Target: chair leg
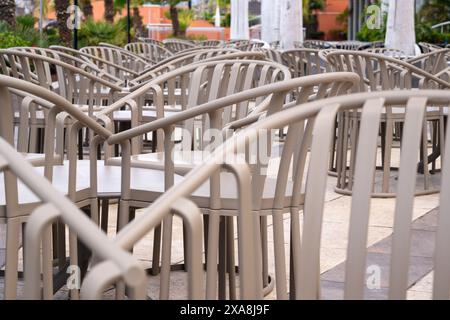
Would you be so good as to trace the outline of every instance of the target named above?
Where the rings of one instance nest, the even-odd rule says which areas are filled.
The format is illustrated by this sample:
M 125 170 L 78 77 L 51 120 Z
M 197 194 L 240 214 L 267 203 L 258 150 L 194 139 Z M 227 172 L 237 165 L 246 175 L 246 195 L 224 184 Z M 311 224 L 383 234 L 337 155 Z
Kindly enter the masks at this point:
M 169 300 L 170 279 L 171 259 L 172 233 L 173 219 L 174 217 L 170 214 L 164 218 L 163 225 L 162 255 L 161 262 L 160 288 L 160 300 Z M 185 255 L 185 263 L 187 258 Z
M 109 201 L 108 199 L 105 199 L 101 200 L 101 228 L 106 234 L 108 230 L 108 225 L 109 207 Z
M 18 267 L 18 255 L 20 236 L 20 230 L 21 224 L 20 219 L 16 218 L 12 218 L 7 220 L 6 241 L 6 254 L 5 277 L 4 297 L 6 301 L 7 300 L 16 299 L 17 297 Z
M 226 221 L 224 216 L 220 217 L 219 240 L 219 265 L 218 269 L 219 275 L 218 289 L 219 295 L 219 300 L 225 300 L 226 298 L 226 249 L 227 245 L 226 241 Z
M 160 264 L 159 266 L 160 261 L 161 241 L 161 225 L 160 225 L 155 228 L 154 233 L 153 250 L 152 261 L 152 265 L 151 274 L 154 275 L 158 275 L 160 271 Z
M 227 250 L 227 258 L 226 256 L 227 261 L 229 277 L 229 296 L 230 300 L 237 300 L 236 289 L 236 282 L 235 261 L 235 257 L 234 234 L 234 216 L 226 217 L 227 224 L 226 222 L 227 236 L 226 234 L 227 242 L 226 248 Z
M 53 274 L 52 251 L 52 227 L 50 226 L 46 228 L 46 229 L 43 235 L 42 242 L 42 258 L 43 280 L 43 299 L 47 300 L 51 300 L 53 296 Z

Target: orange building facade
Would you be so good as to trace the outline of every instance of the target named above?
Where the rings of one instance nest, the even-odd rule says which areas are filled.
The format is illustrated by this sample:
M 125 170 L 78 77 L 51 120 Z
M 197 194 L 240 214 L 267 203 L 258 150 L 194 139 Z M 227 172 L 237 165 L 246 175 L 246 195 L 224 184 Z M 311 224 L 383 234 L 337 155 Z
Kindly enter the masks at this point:
M 346 26 L 340 25 L 337 21 L 337 17 L 345 11 L 348 7 L 348 0 L 325 0 L 326 4 L 324 10 L 317 13 L 318 17 L 319 31 L 324 32 L 325 36 L 325 40 L 341 40 L 336 38 L 337 30 L 344 30 Z

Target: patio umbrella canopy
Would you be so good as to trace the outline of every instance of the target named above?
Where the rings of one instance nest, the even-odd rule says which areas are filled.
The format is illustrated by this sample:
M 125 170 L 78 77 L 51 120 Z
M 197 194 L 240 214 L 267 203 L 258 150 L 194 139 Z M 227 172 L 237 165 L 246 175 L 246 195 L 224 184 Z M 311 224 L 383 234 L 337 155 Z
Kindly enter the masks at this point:
M 280 34 L 281 48 L 286 50 L 294 48 L 294 43 L 299 42 L 303 42 L 303 21 L 302 4 L 302 0 L 278 0 L 281 1 L 280 22 Z
M 231 0 L 231 39 L 244 40 L 249 39 L 249 25 L 248 20 L 249 22 L 248 9 L 248 0 Z
M 387 48 L 400 50 L 410 56 L 415 55 L 415 44 L 416 40 L 415 33 L 415 0 L 404 0 L 400 1 L 392 0 L 389 3 L 387 27 L 385 44 Z
M 261 23 L 262 27 L 261 30 L 261 34 L 262 40 L 266 41 L 267 43 L 271 43 L 279 40 L 280 34 L 280 4 L 282 0 L 262 0 L 261 9 Z

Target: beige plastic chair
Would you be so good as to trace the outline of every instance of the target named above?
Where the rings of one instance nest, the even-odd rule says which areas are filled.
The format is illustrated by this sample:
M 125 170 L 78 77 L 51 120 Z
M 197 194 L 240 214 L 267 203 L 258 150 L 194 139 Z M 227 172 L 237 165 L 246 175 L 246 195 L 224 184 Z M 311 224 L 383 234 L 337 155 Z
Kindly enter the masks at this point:
M 147 43 L 155 44 L 160 46 L 164 46 L 163 42 L 155 39 L 142 37 L 140 37 L 139 36 L 138 41 L 142 42 Z
M 287 66 L 291 72 L 292 77 L 299 77 L 308 75 L 319 74 L 327 72 L 327 61 L 324 61 L 322 57 L 319 54 L 320 50 L 316 49 L 309 49 L 306 48 L 302 49 L 297 49 L 284 51 L 281 55 L 282 63 Z
M 149 62 L 138 56 L 133 54 L 125 49 L 106 46 L 89 46 L 89 47 L 80 48 L 80 52 L 88 54 L 102 59 L 108 61 L 117 65 L 133 71 L 138 72 L 147 68 L 154 64 L 154 62 Z
M 18 51 L 22 51 L 44 56 L 61 61 L 74 66 L 74 67 L 79 68 L 91 73 L 96 76 L 112 83 L 121 87 L 125 81 L 98 67 L 96 64 L 92 63 L 80 58 L 80 55 L 76 56 L 72 54 L 57 50 L 53 49 L 34 47 L 16 47 L 14 48 L 8 48 L 11 50 Z M 75 50 L 78 54 L 80 52 Z
M 45 55 L 23 51 L 11 50 L 7 49 L 5 50 L 0 50 L 0 63 L 3 73 L 17 78 L 26 80 L 56 92 L 68 100 L 84 107 L 86 111 L 93 112 L 94 107 L 112 103 L 115 97 L 123 88 L 107 80 L 103 79 L 104 73 L 98 70 L 98 77 L 95 73 L 95 69 L 91 69 L 87 71 L 79 67 Z
M 425 42 L 419 42 L 419 47 L 423 50 L 421 51 L 425 54 L 430 52 L 437 51 L 442 49 L 443 48 L 437 45 Z
M 170 51 L 163 47 L 156 44 L 141 42 L 133 42 L 125 45 L 125 49 L 150 61 L 159 62 L 173 55 Z
M 359 50 L 362 44 L 360 41 L 340 41 L 338 42 L 330 43 L 331 47 L 335 49 L 342 50 Z
M 345 268 L 345 279 L 344 298 L 349 299 L 362 299 L 364 295 L 368 225 L 379 127 L 383 111 L 388 106 L 405 105 L 406 110 L 398 188 L 395 213 L 389 279 L 389 299 L 405 299 L 408 287 L 409 255 L 411 243 L 411 226 L 414 197 L 414 187 L 417 176 L 417 162 L 419 158 L 424 118 L 427 107 L 448 107 L 450 103 L 450 93 L 443 90 L 405 90 L 364 93 L 333 98 L 300 105 L 281 112 L 258 122 L 237 136 L 241 145 L 248 142 L 260 130 L 275 129 L 289 125 L 287 141 L 294 141 L 297 146 L 304 145 L 304 141 L 298 139 L 297 131 L 291 130 L 306 120 L 309 133 L 313 135 L 310 143 L 309 166 L 305 171 L 307 175 L 303 212 L 303 223 L 301 229 L 298 220 L 298 203 L 292 200 L 291 235 L 291 256 L 293 260 L 291 264 L 292 297 L 298 299 L 320 299 L 320 253 L 328 163 L 332 141 L 333 123 L 338 112 L 357 110 L 361 113 L 361 124 L 359 134 L 349 230 L 349 235 Z M 449 200 L 447 196 L 441 196 L 441 200 L 434 260 L 433 298 L 438 299 L 449 299 L 450 277 L 448 249 Z M 441 195 L 448 195 L 450 164 L 448 158 L 444 158 Z M 282 157 L 280 171 L 288 166 L 292 157 Z M 450 130 L 447 131 L 445 154 L 450 150 Z M 280 189 L 284 189 L 287 184 L 279 182 Z M 286 281 L 278 276 L 277 281 Z
M 60 96 L 28 81 L 21 80 L 2 75 L 0 79 L 2 106 L 2 117 L 0 117 L 0 136 L 10 144 L 14 146 L 36 165 L 41 165 L 36 170 L 43 177 L 50 181 L 54 187 L 64 194 L 80 208 L 90 206 L 90 212 L 93 219 L 97 221 L 97 190 L 91 186 L 97 186 L 96 175 L 89 176 L 89 160 L 77 162 L 77 145 L 78 133 L 76 126 L 72 126 L 67 144 L 67 160 L 63 159 L 63 154 L 58 155 L 55 140 L 57 136 L 57 116 L 65 112 L 76 116 L 89 126 L 91 130 L 95 130 L 104 135 L 108 131 L 79 109 Z M 34 209 L 40 204 L 40 200 L 28 189 L 23 184 L 11 185 L 9 174 L 4 174 L 2 178 L 1 191 L 1 221 L 7 225 L 5 285 L 5 299 L 16 298 L 17 270 L 20 228 Z M 18 133 L 16 145 L 13 122 L 14 112 L 11 96 L 16 94 L 25 95 L 27 100 L 37 104 L 44 109 L 45 121 L 45 135 L 41 154 L 30 154 L 28 149 L 31 145 L 27 128 L 28 122 L 24 121 Z M 70 230 L 69 241 L 71 255 L 70 260 L 71 264 L 76 264 L 76 236 Z M 65 263 L 65 241 L 63 237 L 58 246 L 57 251 L 60 269 Z M 77 298 L 77 291 L 75 290 L 71 292 L 73 298 Z M 97 158 L 94 151 L 92 157 Z
M 139 75 L 141 75 L 169 64 L 173 61 L 182 61 L 184 56 L 189 62 L 189 57 L 193 57 L 205 54 L 207 51 L 209 56 L 213 56 L 219 54 L 224 54 L 237 52 L 237 49 L 230 49 L 220 48 L 220 50 L 214 49 L 206 49 L 201 47 L 181 52 L 175 54 L 170 57 L 163 60 L 149 68 L 140 72 Z
M 120 185 L 120 189 L 115 193 L 120 193 L 122 198 L 120 208 L 120 225 L 124 226 L 124 221 L 127 221 L 129 205 L 141 206 L 143 202 L 151 202 L 159 196 L 164 189 L 164 186 L 160 184 L 156 189 L 152 189 L 152 183 L 158 183 L 158 181 L 165 181 L 166 189 L 171 185 L 170 181 L 180 181 L 179 177 L 173 175 L 173 170 L 167 169 L 159 179 L 155 177 L 154 182 L 146 180 L 147 185 L 141 183 L 142 189 L 137 188 L 137 193 L 132 189 L 135 188 L 140 176 L 149 178 L 153 171 L 149 170 L 144 171 L 132 168 L 126 169 L 128 161 L 122 161 L 122 169 L 118 168 L 119 176 L 122 175 L 122 179 L 118 180 L 111 180 L 111 171 L 98 171 L 98 177 L 101 177 L 103 182 L 99 181 L 95 195 L 99 197 L 106 193 L 112 193 L 111 189 Z M 272 90 L 284 92 L 304 83 L 305 79 L 299 79 L 294 83 L 281 83 L 277 86 L 273 88 L 267 86 L 254 89 L 253 92 L 244 91 L 230 96 L 224 97 L 217 106 L 217 108 L 224 108 L 229 105 L 238 104 L 252 97 L 263 97 L 269 94 Z M 90 129 L 99 134 L 91 143 L 91 176 L 96 177 L 97 175 L 95 171 L 100 169 L 99 163 L 92 166 L 92 156 L 95 160 L 95 154 L 94 150 L 97 150 L 97 145 L 110 134 L 107 129 L 102 129 L 83 114 L 70 107 L 70 104 L 64 101 L 58 101 L 57 105 L 61 105 L 67 113 L 82 123 L 86 123 L 90 125 Z M 321 82 L 320 90 L 316 93 L 318 97 L 324 96 L 337 90 L 344 90 L 345 86 L 341 86 L 329 79 L 331 82 L 326 84 Z M 182 122 L 184 117 L 195 117 L 196 113 L 200 114 L 210 109 L 206 103 L 203 108 L 198 108 L 198 110 L 188 110 L 181 114 L 178 119 Z M 194 199 L 207 208 L 209 208 L 210 198 L 209 192 L 197 194 Z M 358 78 L 354 75 L 338 74 L 335 78 L 350 80 L 346 83 L 346 88 L 350 88 Z M 122 148 L 122 155 L 126 160 L 130 153 L 128 138 L 126 138 L 121 142 Z M 21 90 L 24 90 L 25 83 L 11 78 L 12 83 Z M 29 89 L 33 95 L 42 94 L 42 89 L 31 86 Z M 139 135 L 139 130 L 147 130 L 149 125 L 144 125 L 136 131 L 136 128 L 129 131 Z M 113 136 L 119 139 L 130 133 L 125 132 Z M 165 119 L 160 119 L 151 124 L 158 127 L 159 122 L 165 123 Z M 283 99 L 277 98 L 277 99 L 272 98 L 272 102 L 282 103 Z M 315 90 L 309 89 L 305 91 L 305 97 Z M 167 247 L 163 252 L 164 261 L 166 261 Z M 216 281 L 209 281 L 210 285 L 215 285 Z M 52 95 L 46 94 L 43 95 L 55 99 Z M 76 133 L 76 127 L 70 131 Z M 165 143 L 166 147 L 170 147 L 170 143 Z M 212 222 L 212 228 L 218 226 Z M 212 250 L 211 254 L 218 251 Z M 163 291 L 162 297 L 166 297 Z M 216 104 L 210 102 L 211 106 Z M 274 103 L 269 104 L 274 107 Z M 169 124 L 169 129 L 173 126 Z M 214 248 L 214 243 L 210 245 Z M 111 139 L 111 143 L 115 143 Z M 117 182 L 121 180 L 120 184 Z
M 132 91 L 141 86 L 148 81 L 166 73 L 181 67 L 196 63 L 201 63 L 213 61 L 228 60 L 242 60 L 246 59 L 253 60 L 264 60 L 264 54 L 257 52 L 243 52 L 233 49 L 215 49 L 213 50 L 198 51 L 188 55 L 183 55 L 179 58 L 173 59 L 166 63 L 151 68 L 144 72 L 139 76 L 130 81 L 129 85 L 131 86 L 130 91 Z
M 363 43 L 359 46 L 357 50 L 361 50 L 372 49 L 380 48 L 381 49 L 385 47 L 385 42 L 383 41 L 373 41 L 375 42 Z
M 221 40 L 203 40 L 205 41 L 200 41 L 199 44 L 200 46 L 209 47 L 217 47 L 221 46 L 224 42 Z
M 86 61 L 88 63 L 96 66 L 100 69 L 109 74 L 121 80 L 119 83 L 122 86 L 126 86 L 128 80 L 132 79 L 140 74 L 139 72 L 127 68 L 121 65 L 115 64 L 115 63 L 93 55 L 70 48 L 54 45 L 49 47 L 50 49 L 65 53 Z
M 192 42 L 179 39 L 165 39 L 164 41 L 163 39 L 164 47 L 166 48 L 174 54 L 188 49 L 195 48 L 196 46 Z
M 436 76 L 440 77 L 440 73 L 445 70 L 449 68 L 450 56 L 450 49 L 441 49 L 439 50 L 431 51 L 431 52 L 420 55 L 414 58 L 408 59 L 407 62 L 416 66 Z
M 138 124 L 148 123 L 156 119 L 165 118 L 183 110 L 187 110 L 197 105 L 235 93 L 278 81 L 290 79 L 289 71 L 281 65 L 271 62 L 251 60 L 223 60 L 218 55 L 219 60 L 215 61 L 195 63 L 166 73 L 145 83 L 127 96 L 99 113 L 111 117 L 120 113 L 126 116 L 124 111 L 118 111 L 126 101 L 138 101 Z M 201 137 L 209 125 L 210 120 L 204 118 L 200 119 L 191 119 L 182 125 L 183 131 L 183 141 L 181 153 L 190 150 L 203 150 L 204 143 Z M 229 123 L 246 117 L 251 111 L 252 103 L 258 112 L 264 112 L 268 107 L 266 103 L 262 104 L 263 98 L 257 100 L 243 102 L 237 106 L 229 106 L 221 119 L 223 126 Z M 160 153 L 152 153 L 145 156 L 150 164 L 160 168 L 164 164 Z M 156 149 L 161 153 L 164 143 L 163 132 L 158 131 Z M 147 100 L 151 99 L 154 103 L 148 108 L 143 108 L 143 99 Z M 142 156 L 137 155 L 142 147 L 133 148 L 137 163 Z M 132 109 L 126 113 L 132 118 Z M 242 55 L 242 52 L 230 54 Z M 195 133 L 200 129 L 202 133 Z M 188 169 L 192 168 L 188 162 Z M 117 163 L 114 159 L 111 163 Z
M 87 247 L 91 249 L 96 256 L 102 258 L 93 270 L 102 270 L 105 274 L 98 274 L 98 272 L 89 272 L 82 285 L 82 293 L 81 298 L 85 299 L 100 298 L 102 291 L 110 285 L 118 281 L 124 281 L 130 288 L 130 298 L 143 299 L 146 293 L 145 289 L 146 275 L 142 265 L 127 252 L 119 249 L 98 228 L 90 219 L 48 181 L 39 174 L 8 142 L 0 137 L 0 171 L 6 178 L 5 182 L 8 186 L 9 193 L 17 195 L 18 185 L 23 183 L 35 196 L 42 204 L 35 209 L 33 213 L 27 220 L 26 231 L 24 237 L 26 252 L 24 271 L 25 277 L 25 299 L 51 299 L 53 295 L 53 272 L 51 248 L 51 232 L 49 228 L 52 220 L 61 219 L 74 231 Z M 43 260 L 42 285 L 41 290 L 41 255 Z M 9 195 L 8 200 L 12 201 L 14 196 Z M 13 202 L 7 203 L 13 208 Z M 42 242 L 42 255 L 41 252 L 41 240 Z
M 306 48 L 317 49 L 330 49 L 331 47 L 331 46 L 327 41 L 319 40 L 306 40 L 300 45 L 303 45 L 297 48 L 302 48 L 302 47 Z
M 272 48 L 270 49 L 261 49 L 260 51 L 264 53 L 266 57 L 266 60 L 276 62 L 282 64 L 282 60 L 281 56 L 282 52 L 277 49 L 272 49 Z
M 242 51 L 251 51 L 261 49 L 264 45 L 264 43 L 250 40 L 231 40 L 226 42 L 222 45 L 225 47 L 231 48 L 235 48 Z
M 117 134 L 108 139 L 108 143 L 116 143 L 129 140 L 158 129 L 163 129 L 166 137 L 172 136 L 174 128 L 177 123 L 183 122 L 208 114 L 210 119 L 209 129 L 222 130 L 222 119 L 229 105 L 238 105 L 251 99 L 269 96 L 267 115 L 272 114 L 280 109 L 285 100 L 286 96 L 291 90 L 298 89 L 301 93 L 298 97 L 297 103 L 310 99 L 318 99 L 328 96 L 347 92 L 359 79 L 355 74 L 345 73 L 336 73 L 295 79 L 255 88 L 232 95 L 228 95 L 223 97 L 186 110 L 175 115 L 157 120 Z M 218 258 L 217 244 L 226 241 L 228 248 L 234 248 L 232 237 L 225 240 L 219 240 L 219 225 L 222 220 L 232 220 L 232 218 L 219 218 L 223 215 L 230 215 L 234 216 L 239 208 L 239 195 L 232 186 L 233 178 L 227 173 L 225 176 L 216 176 L 211 178 L 210 183 L 204 185 L 192 194 L 191 200 L 202 209 L 203 213 L 208 214 L 208 224 L 207 263 L 214 263 Z M 252 182 L 252 190 L 256 188 L 255 197 L 252 201 L 252 209 L 257 216 L 267 214 L 273 207 L 274 201 L 278 201 L 274 196 L 275 180 L 267 179 L 256 170 L 252 177 L 262 183 Z M 169 270 L 171 229 L 171 219 L 164 222 L 162 270 L 162 279 L 167 279 Z M 164 164 L 165 184 L 166 188 L 175 185 L 182 184 L 173 176 L 176 171 L 176 158 L 164 157 Z M 219 299 L 225 298 L 224 286 L 225 276 L 224 263 L 229 266 L 228 270 L 234 269 L 233 249 L 228 249 L 227 254 L 221 258 L 223 268 L 219 272 Z M 217 279 L 216 268 L 208 264 L 208 271 L 207 280 L 207 295 L 209 299 L 217 297 Z M 262 116 L 257 112 L 254 117 L 248 117 L 229 126 L 231 130 L 257 121 Z M 140 206 L 148 198 L 142 195 L 140 199 L 121 200 L 121 206 L 125 211 L 126 206 Z M 174 141 L 170 139 L 164 139 L 164 154 L 171 154 L 174 147 Z M 121 162 L 123 170 L 125 165 L 133 167 L 131 155 L 122 154 Z M 231 298 L 236 297 L 235 288 L 236 281 L 234 272 L 230 272 Z M 267 266 L 265 262 L 260 285 L 268 286 Z M 167 288 L 161 294 L 162 299 L 168 297 L 168 284 L 161 283 L 161 288 Z M 267 261 L 267 243 L 262 248 L 263 260 Z M 197 168 L 188 172 L 185 179 L 192 179 Z M 278 241 L 280 236 L 278 228 L 276 232 L 278 238 L 275 241 L 278 247 L 285 245 Z M 232 222 L 228 221 L 227 232 L 232 233 Z M 263 230 L 267 229 L 267 220 L 263 219 Z M 152 261 L 159 261 L 154 254 Z M 278 291 L 284 291 L 283 287 L 279 287 Z M 214 84 L 215 91 L 220 87 Z M 238 250 L 240 257 L 243 248 Z M 214 71 L 215 76 L 221 74 Z M 199 167 L 205 166 L 200 162 Z M 266 238 L 266 231 L 262 232 Z
M 376 47 L 375 48 L 371 48 L 365 49 L 362 51 L 376 54 L 380 54 L 395 58 L 400 59 L 406 59 L 404 58 L 408 56 L 402 51 L 397 49 L 380 48 Z
M 328 54 L 327 59 L 334 70 L 355 72 L 359 74 L 361 79 L 360 84 L 356 90 L 363 91 L 402 90 L 414 88 L 427 89 L 450 89 L 450 83 L 405 61 L 381 55 L 360 51 L 336 51 Z M 359 113 L 340 114 L 338 121 L 338 128 L 336 146 L 336 155 L 332 166 L 337 171 L 338 179 L 336 191 L 345 194 L 350 194 L 353 189 L 354 160 L 356 147 L 356 129 L 359 124 Z M 395 147 L 394 140 L 400 140 L 402 127 L 404 120 L 404 108 L 387 108 L 383 114 L 381 130 L 381 157 L 378 168 L 381 175 L 381 186 L 374 188 L 373 195 L 379 197 L 392 197 L 396 194 L 390 189 L 395 188 L 396 182 L 391 186 L 391 177 L 398 168 L 392 164 L 392 153 Z M 426 114 L 427 123 L 423 132 L 423 147 L 424 152 L 422 163 L 423 168 L 428 168 L 430 164 L 434 170 L 438 169 L 435 156 L 429 160 L 428 151 L 428 137 L 427 130 L 431 131 L 433 149 L 437 149 L 443 140 L 443 123 L 444 115 L 440 109 L 430 109 Z M 438 192 L 438 186 L 431 184 L 431 176 L 429 170 L 424 170 L 423 182 L 416 192 L 417 195 Z
M 122 90 L 121 87 L 109 81 L 110 77 L 106 76 L 102 71 L 92 68 L 80 68 L 71 64 L 61 61 L 65 59 L 49 58 L 50 52 L 46 50 L 46 55 L 24 51 L 8 50 L 0 50 L 0 66 L 5 74 L 37 84 L 58 94 L 79 107 L 83 111 L 92 116 L 94 112 L 115 101 Z M 21 120 L 27 119 L 31 108 L 36 108 L 30 118 L 30 120 L 35 120 L 35 124 L 40 128 L 44 128 L 44 111 L 39 109 L 39 105 L 31 105 L 32 101 L 25 101 L 25 103 L 15 109 L 15 122 L 19 127 L 21 124 Z M 58 138 L 59 154 L 61 154 L 64 142 L 64 133 L 62 131 L 67 124 L 63 113 L 58 118 L 59 129 Z M 82 146 L 80 145 L 79 153 L 82 157 Z
M 97 45 L 104 47 L 111 48 L 122 53 L 125 56 L 130 56 L 135 58 L 138 60 L 143 60 L 147 62 L 147 63 L 151 65 L 156 63 L 157 61 L 152 60 L 148 58 L 140 56 L 139 55 L 127 50 L 126 49 L 119 46 L 115 45 L 105 42 L 99 42 L 99 44 Z

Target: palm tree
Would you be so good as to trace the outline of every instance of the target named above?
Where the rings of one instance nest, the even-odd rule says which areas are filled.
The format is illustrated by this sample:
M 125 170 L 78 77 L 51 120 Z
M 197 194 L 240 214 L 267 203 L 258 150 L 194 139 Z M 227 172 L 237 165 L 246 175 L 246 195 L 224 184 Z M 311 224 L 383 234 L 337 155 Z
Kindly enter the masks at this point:
M 180 30 L 180 26 L 178 12 L 177 4 L 181 2 L 183 0 L 148 0 L 151 2 L 157 4 L 169 4 L 169 6 L 170 18 L 172 22 L 173 34 L 174 37 L 179 37 L 181 34 Z
M 93 7 L 91 3 L 91 0 L 81 0 L 80 2 L 84 17 L 89 18 L 93 16 Z
M 132 10 L 132 24 L 135 31 L 135 37 L 137 38 L 143 36 L 144 32 L 144 27 L 142 18 L 140 14 L 139 7 L 144 4 L 145 0 L 130 0 L 130 6 Z M 116 11 L 118 10 L 122 10 L 126 5 L 126 0 L 114 0 L 114 4 Z
M 114 6 L 114 0 L 104 0 L 104 9 L 105 7 L 104 17 L 107 22 L 111 22 L 111 24 L 114 20 L 115 13 Z
M 67 11 L 67 9 L 71 4 L 70 0 L 55 0 L 55 8 L 57 20 L 57 24 L 58 28 L 60 41 L 65 45 L 70 47 L 71 41 L 71 31 L 68 27 L 67 23 L 70 18 L 70 14 Z
M 4 21 L 14 28 L 15 25 L 15 1 L 13 0 L 0 0 L 0 21 Z

